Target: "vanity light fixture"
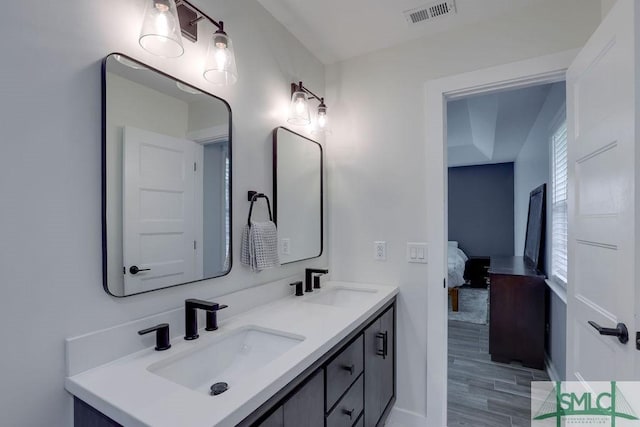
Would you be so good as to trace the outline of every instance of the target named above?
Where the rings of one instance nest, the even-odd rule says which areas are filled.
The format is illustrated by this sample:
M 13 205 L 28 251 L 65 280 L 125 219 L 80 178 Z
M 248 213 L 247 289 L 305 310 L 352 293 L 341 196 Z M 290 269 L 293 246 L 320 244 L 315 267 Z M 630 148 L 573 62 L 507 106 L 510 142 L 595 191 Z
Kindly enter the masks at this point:
M 311 123 L 308 100 L 315 99 L 319 102 L 317 113 L 317 127 L 314 131 L 324 132 L 327 128 L 327 107 L 324 101 L 324 98 L 317 95 L 305 87 L 301 81 L 298 84 L 292 83 L 291 86 L 292 97 L 289 112 L 288 122 L 295 125 L 307 125 Z
M 139 43 L 141 47 L 151 53 L 162 57 L 173 58 L 181 56 L 184 52 L 180 30 L 180 24 L 176 4 L 174 0 L 146 0 L 145 12 L 139 39 Z
M 224 23 L 213 19 L 204 13 L 187 0 L 145 0 L 147 3 L 139 41 L 140 45 L 146 50 L 158 56 L 174 58 L 181 56 L 184 52 L 182 41 L 182 35 L 194 43 L 198 41 L 198 23 L 203 20 L 209 21 L 217 29 L 210 39 L 203 76 L 207 80 L 218 85 L 230 85 L 235 83 L 238 77 L 234 51 L 231 40 L 224 30 Z

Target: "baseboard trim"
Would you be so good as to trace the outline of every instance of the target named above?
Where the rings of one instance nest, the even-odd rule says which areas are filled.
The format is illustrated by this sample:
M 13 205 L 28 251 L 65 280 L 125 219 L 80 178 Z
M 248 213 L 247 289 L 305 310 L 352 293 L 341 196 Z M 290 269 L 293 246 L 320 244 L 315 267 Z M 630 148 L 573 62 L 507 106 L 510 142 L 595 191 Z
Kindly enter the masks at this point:
M 546 371 L 552 381 L 560 381 L 560 377 L 553 363 L 550 358 L 546 355 L 545 354 L 545 359 L 544 359 Z
M 394 406 L 391 411 L 389 417 L 385 423 L 385 427 L 424 427 L 428 425 L 427 419 L 424 415 L 407 410 L 401 409 Z

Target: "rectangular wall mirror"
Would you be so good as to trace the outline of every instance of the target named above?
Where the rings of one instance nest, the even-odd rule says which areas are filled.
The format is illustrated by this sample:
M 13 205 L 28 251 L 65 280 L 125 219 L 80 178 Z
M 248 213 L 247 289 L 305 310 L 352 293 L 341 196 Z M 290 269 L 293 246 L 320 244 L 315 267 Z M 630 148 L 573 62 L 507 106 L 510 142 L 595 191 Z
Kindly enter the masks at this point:
M 280 261 L 284 264 L 319 257 L 323 250 L 323 153 L 322 146 L 314 141 L 285 128 L 279 127 L 274 130 L 273 139 L 274 215 L 278 230 Z
M 231 267 L 231 110 L 227 102 L 121 54 L 110 54 L 103 62 L 103 278 L 105 290 L 111 295 L 122 297 L 225 275 Z

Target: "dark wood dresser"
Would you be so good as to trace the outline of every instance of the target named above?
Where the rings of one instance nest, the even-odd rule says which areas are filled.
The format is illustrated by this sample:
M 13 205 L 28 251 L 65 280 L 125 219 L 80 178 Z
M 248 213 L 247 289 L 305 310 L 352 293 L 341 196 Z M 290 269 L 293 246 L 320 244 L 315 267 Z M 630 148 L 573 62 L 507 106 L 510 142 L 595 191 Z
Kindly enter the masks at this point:
M 489 349 L 492 361 L 507 363 L 514 361 L 519 361 L 525 366 L 540 369 L 544 369 L 545 328 L 546 320 L 546 295 L 547 289 L 544 275 L 533 267 L 532 263 L 522 257 L 491 257 L 489 272 L 490 278 L 490 316 Z
M 464 277 L 469 283 L 472 288 L 487 288 L 489 281 L 489 276 L 488 272 L 490 265 L 490 257 L 486 256 L 470 256 L 465 265 L 465 270 Z

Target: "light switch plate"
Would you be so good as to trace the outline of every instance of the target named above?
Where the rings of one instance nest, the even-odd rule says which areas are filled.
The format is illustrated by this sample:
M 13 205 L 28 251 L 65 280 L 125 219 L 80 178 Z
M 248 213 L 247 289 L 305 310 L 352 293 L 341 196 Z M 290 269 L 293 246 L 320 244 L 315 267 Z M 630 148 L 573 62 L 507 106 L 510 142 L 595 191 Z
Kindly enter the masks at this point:
M 374 259 L 380 261 L 386 261 L 386 242 L 384 241 L 375 241 L 374 244 Z
M 427 264 L 427 244 L 422 242 L 407 242 L 407 261 L 410 263 L 420 263 Z

